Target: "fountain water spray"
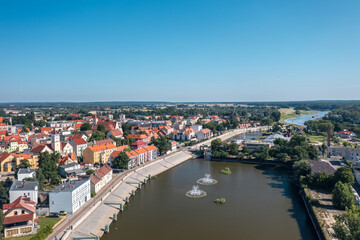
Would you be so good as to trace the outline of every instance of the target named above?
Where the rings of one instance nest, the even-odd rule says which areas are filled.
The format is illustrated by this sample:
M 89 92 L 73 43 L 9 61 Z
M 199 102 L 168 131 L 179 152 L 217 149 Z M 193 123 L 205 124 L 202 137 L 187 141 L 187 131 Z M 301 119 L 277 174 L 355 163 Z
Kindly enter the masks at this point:
M 185 194 L 186 196 L 194 198 L 198 198 L 203 197 L 207 195 L 205 191 L 201 190 L 200 190 L 198 185 L 193 185 L 192 189 Z
M 197 180 L 197 183 L 200 184 L 205 185 L 209 185 L 216 184 L 217 182 L 217 180 L 213 179 L 210 174 L 205 174 L 205 177 Z

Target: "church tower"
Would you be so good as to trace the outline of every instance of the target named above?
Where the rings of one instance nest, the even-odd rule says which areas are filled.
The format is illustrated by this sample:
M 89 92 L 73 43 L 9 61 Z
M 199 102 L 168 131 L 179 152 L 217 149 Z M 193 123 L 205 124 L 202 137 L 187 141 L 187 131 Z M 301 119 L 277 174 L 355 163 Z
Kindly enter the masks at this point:
M 61 147 L 60 136 L 58 134 L 54 134 L 52 137 L 52 141 L 51 144 L 52 150 L 57 152 L 60 153 L 61 151 Z

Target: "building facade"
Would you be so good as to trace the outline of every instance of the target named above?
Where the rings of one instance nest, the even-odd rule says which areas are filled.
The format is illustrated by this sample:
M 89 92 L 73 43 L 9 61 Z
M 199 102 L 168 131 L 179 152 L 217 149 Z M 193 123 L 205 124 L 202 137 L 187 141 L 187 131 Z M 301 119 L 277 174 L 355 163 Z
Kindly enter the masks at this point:
M 50 213 L 57 213 L 61 211 L 65 211 L 69 213 L 74 213 L 91 198 L 90 185 L 90 179 L 83 179 L 85 180 L 80 180 L 65 182 L 67 183 L 62 184 L 49 193 L 49 201 Z

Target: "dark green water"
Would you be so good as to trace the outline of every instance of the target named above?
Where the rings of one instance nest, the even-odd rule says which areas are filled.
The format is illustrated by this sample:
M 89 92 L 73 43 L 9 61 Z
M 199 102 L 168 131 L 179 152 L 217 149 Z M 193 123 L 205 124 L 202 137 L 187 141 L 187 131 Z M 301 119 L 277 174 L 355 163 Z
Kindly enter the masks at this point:
M 131 198 L 130 203 L 123 213 L 119 214 L 118 221 L 110 225 L 110 234 L 104 234 L 101 240 L 130 239 L 170 239 L 174 240 L 187 239 L 204 239 L 208 240 L 219 239 L 264 239 L 269 240 L 316 239 L 316 235 L 296 192 L 293 190 L 285 171 L 278 168 L 236 163 L 212 162 L 199 159 L 194 159 L 184 163 L 159 175 L 157 179 L 151 180 L 141 190 L 136 192 L 136 196 Z M 207 191 L 207 196 L 199 199 L 187 198 L 184 193 L 191 189 L 198 179 L 208 173 L 219 182 L 215 185 L 207 186 L 199 185 L 201 190 Z M 216 205 L 213 200 L 220 197 L 226 198 L 226 205 Z M 232 175 L 223 175 L 218 172 L 225 167 L 230 167 Z

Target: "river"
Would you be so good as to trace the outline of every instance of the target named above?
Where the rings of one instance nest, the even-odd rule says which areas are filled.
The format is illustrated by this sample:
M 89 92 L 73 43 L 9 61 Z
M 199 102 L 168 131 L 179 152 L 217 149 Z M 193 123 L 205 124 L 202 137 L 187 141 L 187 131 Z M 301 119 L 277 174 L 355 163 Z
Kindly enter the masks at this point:
M 309 114 L 305 114 L 298 117 L 288 118 L 290 119 L 285 119 L 284 122 L 291 124 L 295 123 L 294 124 L 296 125 L 305 126 L 304 124 L 306 121 L 319 119 L 325 116 L 328 112 L 326 111 L 321 111 L 323 112 L 318 112 Z
M 209 240 L 222 239 L 270 239 L 284 240 L 295 239 L 317 239 L 313 228 L 297 193 L 292 186 L 285 170 L 274 167 L 237 163 L 207 161 L 202 159 L 193 159 L 183 163 L 163 173 L 143 186 L 131 200 L 123 212 L 118 214 L 118 220 L 110 225 L 110 233 L 103 235 L 102 240 L 129 239 L 158 239 L 162 240 L 205 239 Z M 203 177 L 205 173 L 209 173 L 219 182 L 215 185 L 207 186 L 200 185 L 200 189 L 207 191 L 207 196 L 199 199 L 189 198 L 185 196 L 186 191 L 190 190 L 199 178 Z M 225 167 L 230 167 L 232 175 L 223 175 L 218 172 Z M 213 200 L 221 197 L 226 198 L 226 203 L 222 205 L 216 205 Z

